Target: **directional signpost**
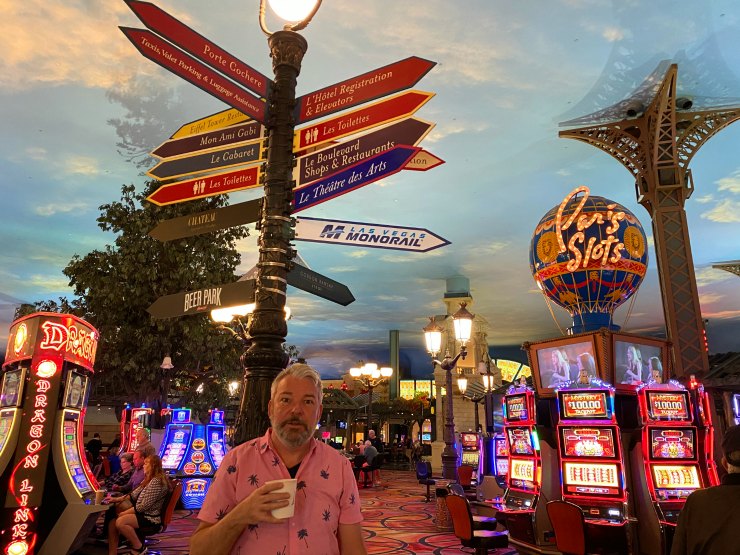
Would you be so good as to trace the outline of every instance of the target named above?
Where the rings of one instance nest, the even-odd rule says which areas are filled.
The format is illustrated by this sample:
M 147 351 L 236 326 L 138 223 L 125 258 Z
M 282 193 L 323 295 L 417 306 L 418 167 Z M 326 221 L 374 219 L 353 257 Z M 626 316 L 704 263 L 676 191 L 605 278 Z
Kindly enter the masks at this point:
M 332 243 L 346 245 L 418 252 L 427 252 L 451 243 L 438 235 L 426 229 L 338 220 L 331 220 L 305 217 L 301 216 L 297 220 L 296 229 L 296 240 L 324 243 Z
M 336 117 L 321 121 L 313 125 L 296 130 L 294 138 L 294 150 L 300 150 L 353 134 L 400 119 L 410 116 L 435 95 L 433 93 L 418 91 L 408 91 L 395 96 L 372 104 L 368 106 Z
M 383 152 L 329 176 L 305 186 L 294 190 L 293 213 L 301 211 L 369 184 L 394 174 L 401 170 L 404 166 L 420 149 L 419 147 L 403 146 L 398 146 Z
M 296 114 L 296 123 L 302 123 L 340 111 L 412 87 L 429 71 L 435 66 L 435 62 L 416 57 L 410 57 L 394 63 L 327 87 L 320 89 L 297 99 Z
M 416 146 L 428 133 L 435 124 L 412 118 L 408 118 L 357 138 L 337 144 L 298 158 L 294 176 L 298 187 L 348 167 L 371 156 L 392 148 L 397 145 L 403 145 Z
M 204 37 L 172 16 L 151 3 L 134 0 L 125 0 L 129 7 L 148 28 L 192 55 L 203 62 L 260 96 L 267 96 L 272 81 L 237 58 Z
M 258 121 L 264 122 L 266 118 L 266 101 L 257 98 L 240 86 L 220 75 L 189 55 L 149 31 L 125 27 L 119 27 L 122 31 L 142 55 L 236 109 Z
M 149 201 L 160 206 L 182 202 L 255 187 L 259 186 L 260 168 L 254 166 L 245 169 L 163 185 L 147 197 Z
M 263 141 L 259 139 L 239 145 L 210 150 L 200 153 L 163 160 L 147 171 L 147 175 L 159 179 L 179 177 L 257 162 L 264 161 Z
M 168 158 L 214 148 L 223 147 L 237 143 L 264 138 L 264 128 L 259 122 L 251 121 L 224 129 L 220 129 L 169 140 L 165 142 L 150 153 L 153 156 L 160 158 Z
M 422 149 L 405 165 L 404 169 L 418 171 L 427 171 L 444 163 L 444 161 L 427 150 Z
M 160 222 L 149 234 L 153 238 L 163 242 L 189 237 L 251 223 L 258 221 L 262 204 L 262 198 L 218 208 Z
M 255 290 L 255 280 L 245 280 L 233 283 L 199 289 L 191 291 L 164 296 L 159 298 L 146 309 L 154 319 L 162 319 L 202 313 L 216 308 L 247 304 L 254 302 Z

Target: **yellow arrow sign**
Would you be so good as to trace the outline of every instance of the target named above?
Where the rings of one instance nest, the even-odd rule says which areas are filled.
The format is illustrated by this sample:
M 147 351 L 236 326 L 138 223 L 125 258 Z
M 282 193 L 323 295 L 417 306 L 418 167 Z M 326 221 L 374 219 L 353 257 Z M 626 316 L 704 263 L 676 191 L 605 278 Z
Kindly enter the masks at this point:
M 237 110 L 232 108 L 205 117 L 182 125 L 170 138 L 174 139 L 223 128 L 240 123 L 249 121 L 252 119 Z

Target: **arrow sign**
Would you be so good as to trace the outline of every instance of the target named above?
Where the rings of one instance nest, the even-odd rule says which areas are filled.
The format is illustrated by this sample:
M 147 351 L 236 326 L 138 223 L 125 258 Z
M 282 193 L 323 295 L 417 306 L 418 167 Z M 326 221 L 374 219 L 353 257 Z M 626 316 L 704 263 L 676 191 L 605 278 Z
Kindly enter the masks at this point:
M 347 245 L 419 252 L 427 252 L 451 243 L 447 240 L 426 229 L 347 221 L 300 217 L 297 221 L 295 230 L 296 240 Z
M 381 153 L 346 169 L 303 187 L 294 190 L 293 213 L 298 212 L 349 192 L 394 174 L 401 170 L 404 166 L 421 148 L 402 145 Z
M 122 31 L 142 55 L 236 109 L 258 121 L 264 122 L 266 118 L 266 105 L 264 101 L 255 97 L 240 86 L 225 78 L 195 59 L 149 31 L 125 27 L 119 27 Z
M 416 146 L 429 132 L 435 124 L 412 118 L 408 118 L 359 137 L 298 158 L 296 169 L 294 173 L 297 186 L 301 186 L 347 167 L 371 156 L 392 148 L 397 145 L 407 145 Z
M 257 162 L 264 160 L 262 146 L 262 138 L 242 145 L 207 151 L 203 153 L 164 160 L 160 162 L 145 173 L 156 179 L 172 178 L 178 177 Z
M 152 238 L 164 242 L 193 236 L 256 222 L 259 218 L 262 204 L 262 198 L 218 208 L 160 222 L 149 234 Z
M 422 149 L 405 165 L 404 169 L 418 171 L 426 171 L 445 163 L 444 161 L 430 152 Z
M 191 153 L 208 149 L 222 147 L 236 143 L 264 138 L 264 127 L 256 121 L 252 121 L 224 129 L 207 132 L 166 141 L 151 152 L 151 155 L 160 158 L 167 158 Z
M 293 267 L 287 274 L 287 283 L 292 286 L 344 306 L 346 306 L 353 302 L 355 299 L 347 286 L 311 270 L 301 265 L 294 262 Z
M 230 108 L 184 124 L 169 137 L 175 139 L 187 137 L 191 135 L 224 128 L 236 124 L 249 121 L 251 119 L 234 108 Z
M 197 58 L 260 96 L 266 96 L 272 83 L 270 79 L 255 70 L 234 56 L 230 54 L 152 3 L 135 0 L 125 0 L 129 7 L 145 26 L 156 33 Z
M 372 104 L 366 107 L 318 123 L 298 130 L 294 133 L 294 151 L 300 150 L 343 137 L 368 129 L 410 116 L 434 96 L 434 93 L 413 90 L 406 92 Z
M 146 199 L 153 203 L 160 206 L 182 202 L 255 187 L 259 185 L 259 180 L 261 172 L 259 167 L 255 166 L 249 168 L 169 184 L 161 186 Z
M 302 123 L 321 117 L 412 87 L 429 71 L 435 66 L 436 62 L 416 57 L 410 57 L 353 78 L 299 97 L 295 117 L 297 123 Z
M 255 280 L 245 280 L 223 285 L 168 295 L 159 298 L 147 308 L 147 312 L 155 319 L 162 319 L 202 313 L 215 308 L 254 303 Z

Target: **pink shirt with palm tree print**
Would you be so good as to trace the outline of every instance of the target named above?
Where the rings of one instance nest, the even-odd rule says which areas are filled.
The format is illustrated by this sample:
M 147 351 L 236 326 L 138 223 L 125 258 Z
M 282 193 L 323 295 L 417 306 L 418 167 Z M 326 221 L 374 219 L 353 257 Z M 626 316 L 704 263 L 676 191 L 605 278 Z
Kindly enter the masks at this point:
M 295 515 L 282 524 L 261 523 L 247 526 L 233 547 L 232 555 L 262 554 L 290 555 L 305 554 L 340 555 L 337 536 L 338 524 L 361 524 L 362 518 L 357 484 L 349 460 L 327 445 L 312 438 L 310 450 L 301 463 L 296 476 L 297 484 Z M 288 470 L 270 444 L 271 429 L 263 436 L 240 445 L 226 454 L 214 478 L 198 516 L 200 520 L 213 524 L 228 513 L 239 502 L 270 480 L 290 478 Z

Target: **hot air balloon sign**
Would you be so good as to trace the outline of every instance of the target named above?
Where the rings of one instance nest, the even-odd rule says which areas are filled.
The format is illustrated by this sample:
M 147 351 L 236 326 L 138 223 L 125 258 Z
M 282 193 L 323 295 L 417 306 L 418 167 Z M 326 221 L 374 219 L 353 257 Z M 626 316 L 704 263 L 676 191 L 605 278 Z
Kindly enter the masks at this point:
M 568 310 L 573 320 L 572 333 L 594 331 L 603 327 L 613 330 L 620 329 L 613 322 L 613 311 L 634 294 L 644 277 L 647 269 L 647 239 L 642 226 L 636 216 L 623 206 L 606 198 L 590 195 L 589 187 L 579 186 L 569 193 L 560 204 L 547 212 L 536 227 L 530 246 L 530 266 L 537 285 L 549 299 Z

